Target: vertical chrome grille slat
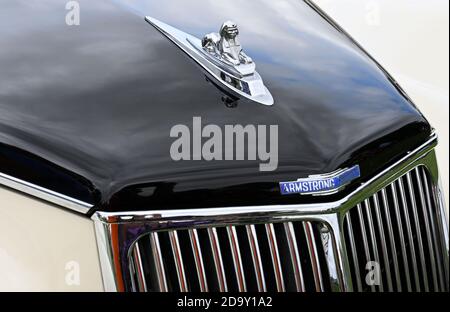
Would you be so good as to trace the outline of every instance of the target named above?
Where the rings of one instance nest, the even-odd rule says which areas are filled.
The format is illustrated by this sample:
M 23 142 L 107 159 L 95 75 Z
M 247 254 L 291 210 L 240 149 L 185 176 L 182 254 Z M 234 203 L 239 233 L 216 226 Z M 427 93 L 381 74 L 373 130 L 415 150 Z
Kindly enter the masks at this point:
M 264 271 L 261 258 L 258 240 L 255 227 L 254 225 L 247 225 L 246 227 L 247 235 L 249 242 L 254 268 L 257 285 L 258 291 L 263 292 L 267 291 L 265 279 L 264 275 Z
M 434 290 L 437 291 L 439 290 L 438 279 L 436 270 L 436 266 L 435 251 L 433 245 L 433 240 L 431 235 L 430 224 L 427 206 L 425 199 L 425 196 L 423 184 L 423 177 L 420 176 L 420 170 L 418 167 L 414 169 L 416 177 L 418 183 L 419 195 L 421 203 L 421 209 L 424 216 L 424 220 L 425 230 L 428 248 L 429 253 L 430 257 L 430 263 L 432 274 Z
M 311 222 L 305 221 L 303 224 L 304 231 L 306 236 L 308 251 L 310 258 L 314 278 L 315 288 L 317 292 L 324 292 L 323 282 L 320 265 L 319 259 L 318 258 L 316 242 L 314 238 L 313 228 Z
M 216 228 L 208 228 L 207 230 L 212 252 L 214 265 L 215 270 L 219 288 L 219 291 L 224 292 L 228 291 L 228 288 L 225 273 L 224 266 L 221 253 L 220 245 L 218 237 Z
M 175 267 L 178 279 L 178 283 L 180 290 L 180 292 L 186 292 L 188 291 L 188 287 L 186 278 L 184 265 L 180 247 L 177 231 L 171 231 L 169 232 L 170 242 L 171 246 L 175 264 Z
M 208 286 L 206 278 L 205 270 L 204 266 L 202 253 L 198 236 L 198 233 L 196 229 L 192 229 L 188 231 L 190 239 L 192 251 L 194 256 L 194 260 L 196 268 L 200 290 L 202 292 L 207 292 L 208 290 Z
M 162 256 L 159 239 L 158 233 L 157 232 L 153 232 L 151 233 L 150 234 L 150 240 L 151 248 L 153 256 L 155 263 L 156 277 L 159 289 L 157 289 L 161 292 L 166 292 L 168 291 L 167 280 L 165 272 L 164 263 Z
M 372 261 L 369 249 L 369 245 L 366 231 L 365 226 L 362 208 L 361 204 L 358 204 L 357 207 L 359 222 L 364 248 L 364 252 L 366 259 L 366 263 Z M 371 288 L 372 292 L 375 292 L 375 286 L 371 284 Z
M 304 292 L 305 290 L 304 280 L 301 262 L 298 247 L 297 240 L 295 234 L 294 226 L 292 222 L 284 223 L 284 228 L 288 244 L 289 252 L 294 274 L 294 277 L 296 286 L 296 290 L 300 292 Z
M 130 282 L 132 291 L 135 292 L 139 291 L 137 287 L 136 286 L 136 282 L 135 278 L 136 274 L 136 264 L 133 256 L 130 256 L 129 263 L 129 270 L 131 275 Z M 134 251 L 131 252 L 134 253 Z
M 133 258 L 135 265 L 137 280 L 138 289 L 137 290 L 141 292 L 145 292 L 147 291 L 147 287 L 144 272 L 141 255 L 140 246 L 138 242 L 136 242 L 133 252 Z
M 406 198 L 405 187 L 401 178 L 397 180 L 400 192 L 400 196 L 402 203 L 403 209 L 402 209 L 405 219 L 406 226 L 409 245 L 410 249 L 415 283 L 416 287 L 416 291 L 420 291 L 421 287 L 420 286 L 420 282 L 417 261 L 417 257 L 413 237 L 412 229 L 411 224 Z
M 404 268 L 407 287 L 407 291 L 410 292 L 412 291 L 412 287 L 410 278 L 409 273 L 409 263 L 406 250 L 406 245 L 400 212 L 398 196 L 395 187 L 394 183 L 390 186 L 392 194 L 394 203 L 394 207 L 397 223 L 398 232 L 400 239 L 401 250 Z
M 440 249 L 440 241 L 438 232 L 436 228 L 435 222 L 433 222 L 432 199 L 428 187 L 425 187 L 426 200 L 427 204 L 428 213 L 430 218 L 430 222 L 433 238 L 434 246 L 437 256 L 437 267 L 441 290 L 445 290 L 444 274 L 444 270 L 443 265 L 441 260 Z M 425 185 L 429 185 L 427 176 L 424 170 L 422 172 L 423 180 L 425 181 Z
M 363 284 L 366 277 L 364 272 L 358 268 L 354 264 L 359 262 L 353 255 L 365 255 L 367 261 L 371 256 L 382 261 L 381 275 L 384 279 L 384 289 L 391 291 L 435 291 L 446 290 L 444 262 L 447 258 L 443 250 L 448 251 L 448 246 L 443 247 L 442 243 L 445 239 L 444 228 L 440 222 L 443 207 L 438 203 L 436 185 L 429 179 L 427 168 L 423 165 L 418 165 L 408 171 L 361 202 L 347 212 L 342 219 L 344 235 L 349 260 L 353 258 L 350 267 L 350 272 L 355 286 L 359 291 L 358 276 Z M 370 233 L 370 239 L 368 239 L 366 227 Z M 356 241 L 354 237 L 360 237 L 362 241 Z M 362 285 L 363 290 L 369 288 Z M 377 256 L 377 248 L 380 253 Z M 359 264 L 363 263 L 360 258 Z
M 237 283 L 238 289 L 241 292 L 246 292 L 247 290 L 243 267 L 241 254 L 239 246 L 238 238 L 235 226 L 227 226 L 227 230 L 231 251 Z
M 350 241 L 350 252 L 352 253 L 353 263 L 355 270 L 355 275 L 356 279 L 357 289 L 359 292 L 363 291 L 361 276 L 359 265 L 359 263 L 356 246 L 354 238 L 353 229 L 350 213 L 346 215 L 347 228 Z
M 394 267 L 395 276 L 397 291 L 401 291 L 402 289 L 401 279 L 398 261 L 397 250 L 395 241 L 393 228 L 389 209 L 387 196 L 386 189 L 382 189 L 381 194 L 382 192 L 382 198 L 384 210 L 384 214 L 386 218 L 389 238 L 390 245 L 391 247 L 391 251 Z
M 375 212 L 376 216 L 377 223 L 380 236 L 381 250 L 382 250 L 383 258 L 384 265 L 386 272 L 388 287 L 388 291 L 392 292 L 393 291 L 393 287 L 392 276 L 390 268 L 388 252 L 385 235 L 380 206 L 378 195 L 377 193 L 373 195 Z
M 272 223 L 268 223 L 270 224 L 265 224 L 266 233 L 268 238 L 269 246 L 275 277 L 277 291 L 284 292 L 285 288 L 283 274 L 281 267 L 281 265 L 279 253 L 277 241 L 274 227 Z
M 414 190 L 410 171 L 406 175 L 407 182 L 411 205 L 412 205 L 413 218 L 415 226 L 419 250 L 420 266 L 421 264 L 422 276 L 424 281 L 424 285 L 425 291 L 429 292 L 428 279 L 426 265 L 423 245 L 422 236 L 418 215 Z
M 373 220 L 372 215 L 370 202 L 367 198 L 364 202 L 366 215 L 368 220 L 370 238 L 373 251 L 374 259 L 377 264 L 381 264 L 378 250 L 378 246 L 376 236 Z M 379 276 L 380 281 L 379 286 L 379 290 L 384 291 L 382 275 Z

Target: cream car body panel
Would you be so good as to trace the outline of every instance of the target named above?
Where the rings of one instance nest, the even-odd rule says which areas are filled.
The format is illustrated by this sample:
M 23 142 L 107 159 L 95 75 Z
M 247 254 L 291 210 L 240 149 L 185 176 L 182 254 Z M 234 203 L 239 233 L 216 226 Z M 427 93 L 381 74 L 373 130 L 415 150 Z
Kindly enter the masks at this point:
M 103 287 L 93 223 L 90 219 L 5 188 L 0 187 L 0 259 L 0 291 L 102 291 Z

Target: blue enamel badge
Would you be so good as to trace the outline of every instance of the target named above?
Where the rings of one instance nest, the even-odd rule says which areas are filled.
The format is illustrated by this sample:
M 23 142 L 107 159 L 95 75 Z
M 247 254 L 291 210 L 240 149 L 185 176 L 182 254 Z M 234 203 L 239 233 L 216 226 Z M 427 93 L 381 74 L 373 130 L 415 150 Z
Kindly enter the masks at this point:
M 297 181 L 279 182 L 280 190 L 282 195 L 297 194 L 324 195 L 335 193 L 339 191 L 352 181 L 360 177 L 360 169 L 358 165 L 352 166 L 354 167 L 339 170 L 332 173 L 321 175 L 311 175 L 307 178 L 298 179 Z

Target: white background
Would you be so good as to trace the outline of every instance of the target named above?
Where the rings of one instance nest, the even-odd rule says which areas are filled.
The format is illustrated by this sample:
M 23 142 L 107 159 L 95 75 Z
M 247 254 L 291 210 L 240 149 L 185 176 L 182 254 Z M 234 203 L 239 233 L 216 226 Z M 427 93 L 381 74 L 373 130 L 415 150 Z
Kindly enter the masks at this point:
M 446 196 L 447 210 L 449 201 L 449 72 L 449 0 L 314 0 L 316 4 L 335 20 L 379 62 L 400 84 L 427 118 L 438 133 L 439 143 L 437 150 L 440 172 Z

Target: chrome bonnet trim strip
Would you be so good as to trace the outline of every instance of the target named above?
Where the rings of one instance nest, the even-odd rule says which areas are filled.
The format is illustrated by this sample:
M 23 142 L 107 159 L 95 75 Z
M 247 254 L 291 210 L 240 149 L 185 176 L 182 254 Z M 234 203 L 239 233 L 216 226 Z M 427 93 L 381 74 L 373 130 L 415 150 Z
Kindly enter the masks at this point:
M 14 177 L 4 174 L 0 172 L 0 185 L 2 185 L 38 198 L 83 214 L 86 214 L 94 205 L 87 203 L 65 195 L 50 190 Z
M 230 207 L 202 208 L 196 208 L 173 210 L 155 210 L 131 212 L 116 212 L 112 213 L 99 211 L 94 214 L 92 218 L 97 221 L 107 223 L 128 223 L 157 221 L 162 222 L 160 226 L 177 227 L 177 222 L 163 222 L 165 219 L 172 221 L 178 217 L 180 217 L 184 220 L 191 218 L 196 220 L 204 226 L 213 224 L 204 224 L 206 220 L 216 219 L 224 216 L 229 221 L 224 221 L 223 225 L 229 224 L 227 222 L 235 223 L 236 219 L 230 218 L 234 215 L 239 215 L 239 219 L 245 218 L 245 214 L 257 213 L 263 217 L 270 214 L 272 219 L 276 219 L 278 216 L 297 215 L 311 215 L 328 214 L 350 209 L 383 187 L 392 182 L 414 167 L 415 162 L 428 154 L 437 144 L 437 136 L 434 132 L 427 141 L 416 149 L 410 152 L 394 164 L 390 166 L 366 182 L 361 184 L 356 190 L 340 200 L 334 202 L 309 204 L 280 205 L 258 206 Z M 247 217 L 251 220 L 255 218 L 255 214 Z M 203 220 L 197 220 L 201 217 Z
M 285 213 L 290 210 L 296 210 L 299 208 L 306 213 L 330 213 L 344 205 L 350 209 L 352 205 L 364 199 L 362 194 L 367 194 L 367 188 L 372 186 L 376 188 L 380 184 L 378 180 L 394 170 L 408 160 L 412 161 L 421 157 L 427 153 L 437 145 L 437 135 L 433 132 L 428 141 L 370 180 L 363 184 L 357 189 L 346 197 L 338 201 L 324 204 L 262 206 L 257 209 L 261 211 L 272 210 Z M 57 205 L 86 215 L 94 206 L 93 205 L 34 184 L 11 176 L 0 172 L 0 186 L 2 185 Z M 153 211 L 149 217 L 149 212 L 134 212 L 112 213 L 98 212 L 94 214 L 93 218 L 99 221 L 109 223 L 135 222 L 141 219 L 144 221 L 154 217 L 167 218 L 183 215 L 206 215 L 210 216 L 217 215 L 219 208 L 209 209 L 194 209 L 163 211 Z M 224 214 L 229 215 L 234 210 L 241 212 L 247 208 L 253 211 L 253 207 L 235 207 L 232 208 L 224 207 Z

